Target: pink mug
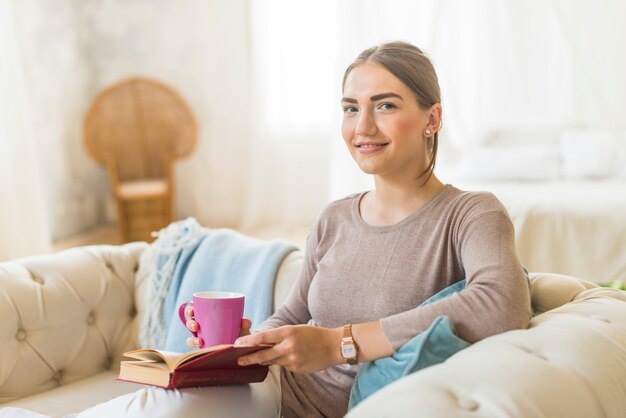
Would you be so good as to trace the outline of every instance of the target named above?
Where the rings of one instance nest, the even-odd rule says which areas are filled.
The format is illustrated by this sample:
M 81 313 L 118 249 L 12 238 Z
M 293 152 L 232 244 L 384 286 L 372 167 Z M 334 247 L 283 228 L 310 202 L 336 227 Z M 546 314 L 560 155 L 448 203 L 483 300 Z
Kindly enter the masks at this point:
M 185 314 L 186 308 L 191 305 L 194 309 L 194 315 L 193 319 L 198 323 L 199 328 L 197 332 L 192 332 L 193 336 L 202 338 L 202 344 L 200 348 L 205 348 L 221 344 L 232 344 L 239 337 L 244 308 L 244 294 L 233 292 L 227 292 L 209 291 L 207 292 L 199 292 L 193 294 L 193 302 L 186 302 L 180 305 L 179 310 L 179 316 L 182 323 L 186 325 L 188 319 Z

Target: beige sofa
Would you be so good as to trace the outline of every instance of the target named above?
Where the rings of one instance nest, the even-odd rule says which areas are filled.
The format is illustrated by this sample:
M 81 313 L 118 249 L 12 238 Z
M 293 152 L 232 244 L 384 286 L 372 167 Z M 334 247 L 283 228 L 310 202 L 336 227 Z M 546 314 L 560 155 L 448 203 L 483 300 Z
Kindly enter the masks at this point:
M 551 274 L 531 274 L 533 304 L 536 314 L 529 329 L 510 332 L 486 339 L 460 352 L 446 362 L 407 377 L 383 389 L 353 410 L 348 417 L 516 417 L 621 418 L 626 416 L 626 292 L 602 288 L 575 278 Z M 0 264 L 0 408 L 19 407 L 56 417 L 76 412 L 119 395 L 137 390 L 139 386 L 114 380 L 122 353 L 137 346 L 137 326 L 145 309 L 144 300 L 149 269 L 147 243 L 134 243 L 122 246 L 100 246 L 76 248 L 52 255 L 31 257 Z M 275 307 L 286 297 L 302 261 L 302 252 L 293 252 L 282 264 L 275 283 Z M 9 413 L 10 409 L 0 409 L 0 417 Z

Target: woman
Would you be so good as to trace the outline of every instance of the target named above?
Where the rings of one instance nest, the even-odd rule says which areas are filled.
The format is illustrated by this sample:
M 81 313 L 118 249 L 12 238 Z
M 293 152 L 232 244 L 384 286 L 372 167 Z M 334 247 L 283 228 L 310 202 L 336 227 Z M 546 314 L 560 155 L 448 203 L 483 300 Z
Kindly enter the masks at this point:
M 407 43 L 392 42 L 365 50 L 345 72 L 343 83 L 343 136 L 350 153 L 363 171 L 374 176 L 375 189 L 330 203 L 312 229 L 307 242 L 305 261 L 292 293 L 285 304 L 260 327 L 261 331 L 250 335 L 251 322 L 243 320 L 241 344 L 270 343 L 274 347 L 240 358 L 241 364 L 262 363 L 272 365 L 270 378 L 254 390 L 264 390 L 248 397 L 281 404 L 283 417 L 343 416 L 347 411 L 350 389 L 358 369 L 358 363 L 389 356 L 409 340 L 428 328 L 436 316 L 447 315 L 453 322 L 460 337 L 471 342 L 505 331 L 527 327 L 530 316 L 530 296 L 526 279 L 515 252 L 513 227 L 505 209 L 493 195 L 486 193 L 469 193 L 441 183 L 434 173 L 442 111 L 438 80 L 431 62 L 419 49 Z M 215 405 L 234 402 L 223 398 L 229 389 L 200 388 L 180 391 L 145 390 L 143 398 L 153 397 L 156 407 L 193 404 L 202 412 L 202 402 L 217 415 Z M 468 283 L 463 291 L 426 306 L 416 307 L 433 294 L 465 278 Z M 128 405 L 140 396 L 135 394 L 134 398 L 122 397 Z M 192 320 L 187 326 L 193 330 L 198 325 Z
M 261 326 L 262 331 L 239 339 L 242 344 L 275 343 L 273 348 L 241 358 L 241 364 L 263 363 L 282 366 L 283 416 L 343 416 L 346 412 L 350 388 L 358 367 L 348 364 L 340 353 L 345 324 L 351 324 L 351 334 L 358 348 L 357 359 L 360 363 L 388 356 L 414 336 L 425 330 L 438 315 L 447 315 L 456 326 L 460 337 L 471 342 L 508 330 L 527 327 L 530 316 L 530 297 L 525 277 L 515 252 L 513 227 L 505 209 L 493 195 L 484 193 L 467 193 L 441 183 L 433 173 L 442 114 L 438 81 L 431 61 L 417 48 L 407 43 L 395 42 L 368 49 L 346 70 L 343 82 L 343 137 L 352 156 L 363 171 L 374 176 L 376 189 L 331 203 L 318 220 L 308 239 L 305 264 L 288 302 Z M 415 307 L 436 292 L 466 277 L 467 289 L 454 296 L 427 306 Z

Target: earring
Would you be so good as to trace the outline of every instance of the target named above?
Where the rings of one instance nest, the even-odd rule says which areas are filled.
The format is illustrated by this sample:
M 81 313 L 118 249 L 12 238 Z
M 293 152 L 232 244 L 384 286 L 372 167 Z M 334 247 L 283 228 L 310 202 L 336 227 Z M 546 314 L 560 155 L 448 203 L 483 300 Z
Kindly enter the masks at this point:
M 431 133 L 432 132 L 428 129 L 425 130 L 426 135 L 430 135 Z

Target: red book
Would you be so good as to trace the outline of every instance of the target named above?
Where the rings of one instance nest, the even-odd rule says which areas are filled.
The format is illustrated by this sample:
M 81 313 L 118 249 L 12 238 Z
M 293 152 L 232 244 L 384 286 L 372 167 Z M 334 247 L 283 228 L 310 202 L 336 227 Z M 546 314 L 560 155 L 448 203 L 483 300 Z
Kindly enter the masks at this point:
M 271 347 L 271 345 L 239 346 L 225 344 L 186 353 L 179 353 L 150 349 L 140 349 L 124 353 L 125 356 L 136 360 L 121 361 L 120 372 L 117 380 L 156 386 L 168 389 L 188 387 L 253 383 L 264 381 L 268 373 L 268 366 L 257 365 L 241 366 L 237 364 L 238 357 Z

